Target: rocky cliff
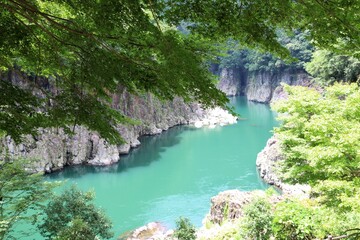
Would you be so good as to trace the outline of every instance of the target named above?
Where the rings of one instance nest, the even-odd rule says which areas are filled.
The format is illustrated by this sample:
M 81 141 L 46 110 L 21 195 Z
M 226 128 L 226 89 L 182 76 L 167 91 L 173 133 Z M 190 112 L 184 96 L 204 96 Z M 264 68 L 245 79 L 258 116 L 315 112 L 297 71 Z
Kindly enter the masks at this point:
M 60 169 L 67 165 L 81 164 L 106 165 L 116 162 L 120 159 L 120 155 L 128 153 L 131 147 L 135 147 L 140 144 L 138 137 L 142 135 L 147 135 L 158 134 L 167 129 L 175 125 L 191 123 L 202 119 L 206 115 L 205 111 L 200 108 L 199 104 L 186 104 L 182 99 L 178 98 L 170 102 L 164 102 L 157 99 L 150 94 L 145 94 L 141 96 L 137 96 L 131 95 L 125 88 L 119 88 L 118 93 L 113 95 L 113 107 L 131 118 L 139 120 L 139 125 L 127 126 L 122 125 L 117 127 L 126 143 L 121 145 L 111 145 L 103 139 L 96 133 L 90 131 L 84 127 L 80 126 L 75 127 L 73 135 L 66 135 L 62 129 L 40 129 L 37 136 L 26 136 L 21 144 L 17 144 L 10 138 L 6 138 L 0 139 L 0 148 L 2 148 L 0 159 L 6 155 L 12 158 L 29 158 L 35 161 L 35 163 L 31 170 L 35 172 L 49 172 Z M 17 73 L 10 73 L 7 77 L 11 82 L 25 88 L 28 87 L 24 79 L 24 75 Z M 42 79 L 43 84 L 48 84 L 46 80 Z
M 237 95 L 244 95 L 249 99 L 247 100 L 265 103 L 269 103 L 271 100 L 275 100 L 283 97 L 284 93 L 283 94 L 281 83 L 285 83 L 291 85 L 296 85 L 307 86 L 311 85 L 311 79 L 305 71 L 299 70 L 295 71 L 287 70 L 280 72 L 272 73 L 274 72 L 247 72 L 246 70 L 239 68 L 224 68 L 219 71 L 219 81 L 218 88 L 230 96 Z
M 244 95 L 245 89 L 246 89 L 247 75 L 246 71 L 242 68 L 224 68 L 220 70 L 219 74 L 219 78 L 220 80 L 217 87 L 229 96 L 242 95 Z
M 298 198 L 308 198 L 310 193 L 311 189 L 309 185 L 304 185 L 298 184 L 292 185 L 282 182 L 279 176 L 279 171 L 278 173 L 279 165 L 284 158 L 284 157 L 281 151 L 281 147 L 280 142 L 275 135 L 268 140 L 266 145 L 262 151 L 258 154 L 256 162 L 257 167 L 260 175 L 264 181 L 271 185 L 273 185 L 282 190 L 284 195 L 289 195 L 294 196 Z

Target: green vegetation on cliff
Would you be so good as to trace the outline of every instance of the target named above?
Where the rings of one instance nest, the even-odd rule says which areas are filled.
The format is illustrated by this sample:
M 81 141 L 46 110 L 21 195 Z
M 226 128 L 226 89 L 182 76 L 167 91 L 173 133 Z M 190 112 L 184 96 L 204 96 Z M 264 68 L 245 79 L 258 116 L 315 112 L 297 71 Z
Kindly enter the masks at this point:
M 280 127 L 274 130 L 281 142 L 285 156 L 285 160 L 283 164 L 284 179 L 293 183 L 308 183 L 314 186 L 320 181 L 336 181 L 341 180 L 356 183 L 359 177 L 360 157 L 360 91 L 357 84 L 346 85 L 336 84 L 332 86 L 327 87 L 323 93 L 316 90 L 303 87 L 284 87 L 289 96 L 289 100 L 278 101 L 273 106 L 274 110 L 280 113 L 279 118 L 282 123 Z
M 289 59 L 286 61 L 270 53 L 265 53 L 258 50 L 246 49 L 242 49 L 241 46 L 234 46 L 241 49 L 233 50 L 232 50 L 225 56 L 220 58 L 220 68 L 226 68 L 232 67 L 239 68 L 243 68 L 250 72 L 278 72 L 286 70 L 295 71 L 304 69 L 304 64 L 310 61 L 312 56 L 313 48 L 309 41 L 309 31 L 301 32 L 296 30 L 292 35 L 288 36 L 284 31 L 277 31 L 278 41 L 284 47 L 289 50 L 290 54 L 293 59 Z
M 348 84 L 337 83 L 322 90 L 296 86 L 283 86 L 289 97 L 275 102 L 272 106 L 279 114 L 280 126 L 275 129 L 275 134 L 280 143 L 282 157 L 275 162 L 277 174 L 283 182 L 294 184 L 307 184 L 311 186 L 310 197 L 306 195 L 287 195 L 272 197 L 268 195 L 254 197 L 242 210 L 242 216 L 229 223 L 223 222 L 216 233 L 215 239 L 276 239 L 284 240 L 313 239 L 324 239 L 330 236 L 340 236 L 336 239 L 359 239 L 360 235 L 360 105 L 360 88 L 356 83 Z M 211 230 L 211 225 L 208 233 L 215 234 Z
M 0 133 L 11 137 L 19 142 L 22 134 L 35 134 L 38 127 L 61 127 L 70 132 L 75 124 L 81 124 L 95 131 L 112 143 L 121 142 L 121 137 L 116 128 L 116 124 L 128 124 L 132 121 L 111 107 L 112 96 L 117 93 L 119 86 L 126 87 L 128 91 L 134 94 L 152 93 L 164 101 L 179 96 L 188 101 L 197 101 L 206 106 L 226 106 L 227 98 L 215 86 L 207 64 L 219 51 L 213 46 L 230 38 L 245 46 L 274 53 L 278 56 L 289 58 L 291 52 L 303 61 L 308 61 L 310 48 L 301 34 L 294 38 L 295 43 L 283 36 L 279 39 L 276 29 L 284 29 L 285 33 L 300 29 L 307 34 L 313 45 L 353 57 L 336 62 L 345 65 L 358 65 L 356 58 L 360 56 L 359 12 L 360 6 L 359 1 L 276 0 L 272 1 L 192 0 L 130 0 L 86 1 L 0 0 L 0 68 L 1 72 L 0 91 Z M 322 235 L 335 228 L 325 227 L 323 231 L 316 226 L 308 225 L 309 216 L 323 216 L 324 212 L 329 212 L 334 224 L 329 226 L 342 226 L 343 222 L 359 224 L 359 187 L 360 179 L 359 172 L 360 112 L 359 88 L 354 85 L 336 85 L 322 94 L 315 91 L 302 89 L 289 89 L 290 101 L 278 105 L 277 111 L 288 114 L 283 115 L 283 124 L 277 131 L 282 140 L 286 157 L 284 179 L 295 182 L 309 182 L 313 187 L 313 193 L 317 202 L 309 207 L 294 203 L 279 205 L 278 215 L 274 214 L 272 232 L 281 239 L 294 233 L 305 239 Z M 15 163 L 7 162 L 1 166 L 1 236 L 9 234 L 14 222 L 27 217 L 24 213 L 44 200 L 49 191 L 48 186 L 39 183 L 37 175 L 30 175 L 12 168 Z M 269 55 L 259 55 L 254 52 L 247 55 L 244 63 L 251 71 L 283 68 L 284 62 Z M 93 227 L 78 215 L 73 215 L 69 221 L 62 220 L 60 224 L 69 224 L 68 228 L 60 230 L 60 236 L 66 238 L 74 234 L 73 230 L 79 227 L 83 233 L 94 237 Z M 321 77 L 340 78 L 352 81 L 358 73 L 352 67 L 338 74 L 336 64 L 329 69 L 308 65 L 308 69 Z M 25 87 L 6 80 L 10 71 L 26 72 Z M 191 23 L 187 28 L 188 34 L 179 33 L 175 28 L 185 21 Z M 323 55 L 323 59 L 336 60 L 336 56 Z M 296 208 L 300 216 L 287 211 Z M 317 215 L 317 209 L 327 210 Z M 102 237 L 109 237 L 107 231 Z
M 56 196 L 53 192 L 54 188 L 60 184 L 59 182 L 48 182 L 44 181 L 42 174 L 30 174 L 25 169 L 32 163 L 18 159 L 15 161 L 0 162 L 0 239 L 11 239 L 30 238 L 38 231 L 33 227 L 37 226 L 43 236 L 49 239 L 109 239 L 113 235 L 110 231 L 112 225 L 103 212 L 90 202 L 94 199 L 94 193 L 91 192 L 83 193 L 74 187 L 64 191 L 62 194 Z M 18 226 L 26 226 L 26 228 Z
M 331 52 L 327 50 L 318 50 L 313 53 L 312 60 L 305 64 L 305 70 L 309 73 L 314 77 L 316 81 L 322 84 L 327 85 L 331 84 L 337 81 L 350 82 L 359 82 L 360 78 L 360 59 L 345 55 L 341 55 Z

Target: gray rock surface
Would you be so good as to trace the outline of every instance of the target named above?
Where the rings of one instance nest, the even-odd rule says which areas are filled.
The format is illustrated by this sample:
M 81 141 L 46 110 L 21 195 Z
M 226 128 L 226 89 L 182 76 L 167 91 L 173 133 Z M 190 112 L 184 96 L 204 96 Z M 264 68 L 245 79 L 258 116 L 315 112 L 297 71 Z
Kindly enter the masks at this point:
M 264 72 L 248 73 L 244 70 L 239 68 L 223 68 L 220 72 L 218 88 L 229 96 L 238 95 L 242 95 L 247 96 L 248 100 L 257 102 L 268 103 L 273 100 L 284 98 L 286 96 L 282 89 L 281 83 L 285 83 L 291 85 L 296 85 L 307 86 L 311 85 L 311 77 L 305 72 L 300 70 L 298 71 L 285 71 L 278 73 Z
M 242 71 L 240 69 L 236 68 L 222 68 L 220 72 L 220 77 L 219 75 L 220 80 L 217 87 L 227 95 L 230 96 L 240 95 L 242 87 L 241 84 Z
M 281 83 L 285 83 L 289 85 L 297 85 L 306 86 L 310 85 L 310 79 L 309 75 L 304 72 L 300 71 L 296 72 L 285 71 L 280 73 L 272 73 L 266 72 L 249 75 L 251 76 L 248 79 L 246 90 L 246 95 L 249 100 L 258 102 L 267 103 L 272 100 L 276 100 L 283 97 L 284 93 L 283 94 Z
M 217 195 L 211 198 L 211 208 L 209 213 L 203 221 L 203 222 L 209 222 L 220 225 L 226 221 L 233 221 L 240 218 L 244 215 L 244 207 L 251 202 L 254 198 L 261 197 L 266 197 L 266 192 L 258 190 L 249 192 L 245 192 L 237 190 L 226 190 L 228 191 L 221 192 Z M 270 197 L 270 202 L 276 203 L 280 201 L 283 197 L 278 195 L 274 195 Z
M 0 158 L 1 159 L 7 156 L 13 158 L 29 158 L 35 160 L 34 166 L 30 171 L 37 172 L 49 172 L 57 170 L 69 165 L 81 164 L 102 165 L 108 165 L 119 161 L 121 154 L 125 154 L 129 152 L 131 148 L 139 146 L 140 143 L 138 137 L 142 135 L 151 135 L 158 134 L 176 125 L 193 123 L 203 118 L 204 111 L 199 104 L 192 104 L 184 103 L 183 99 L 177 98 L 170 102 L 161 101 L 150 94 L 145 94 L 141 96 L 135 96 L 131 94 L 125 89 L 120 87 L 117 93 L 113 95 L 112 107 L 130 118 L 138 120 L 139 125 L 121 125 L 116 127 L 126 143 L 121 145 L 112 145 L 100 137 L 96 132 L 92 132 L 81 126 L 76 126 L 73 135 L 66 135 L 62 129 L 40 129 L 38 135 L 34 137 L 30 136 L 26 136 L 23 142 L 17 145 L 11 138 L 4 138 L 0 139 Z M 6 78 L 13 83 L 23 88 L 28 88 L 28 82 L 23 74 L 19 73 L 10 72 Z M 39 79 L 45 82 L 40 84 L 47 85 L 46 79 Z M 51 85 L 47 86 L 51 91 Z
M 311 189 L 309 185 L 304 185 L 298 184 L 292 185 L 284 183 L 280 180 L 279 175 L 277 171 L 279 162 L 283 161 L 283 157 L 281 153 L 279 140 L 274 136 L 268 140 L 266 145 L 264 149 L 258 154 L 256 162 L 257 167 L 260 175 L 268 184 L 273 185 L 281 189 L 284 195 L 289 195 L 294 196 L 298 198 L 309 198 L 309 196 Z
M 118 240 L 157 240 L 174 239 L 172 236 L 174 232 L 173 230 L 167 230 L 161 223 L 157 222 L 151 222 L 134 230 L 124 234 L 119 237 Z

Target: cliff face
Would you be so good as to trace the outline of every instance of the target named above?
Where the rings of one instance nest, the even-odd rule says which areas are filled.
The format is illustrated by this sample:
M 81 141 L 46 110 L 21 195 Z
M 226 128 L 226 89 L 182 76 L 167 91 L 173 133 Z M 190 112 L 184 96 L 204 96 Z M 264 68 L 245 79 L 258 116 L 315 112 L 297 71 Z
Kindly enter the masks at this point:
M 224 92 L 229 96 L 242 95 L 244 94 L 244 91 L 246 87 L 246 83 L 247 75 L 246 71 L 241 68 L 222 68 L 220 72 L 220 80 L 218 84 L 218 88 Z
M 311 83 L 311 79 L 307 73 L 303 71 L 291 71 L 287 70 L 282 72 L 275 73 L 267 72 L 248 72 L 243 69 L 235 68 L 224 68 L 220 70 L 220 80 L 218 86 L 218 88 L 230 96 L 237 95 L 244 95 L 251 101 L 266 103 L 284 97 L 284 92 L 283 94 L 281 83 L 285 83 L 291 85 L 296 85 L 309 86 Z
M 23 142 L 17 145 L 11 138 L 6 138 L 0 139 L 0 149 L 2 148 L 0 159 L 5 157 L 5 154 L 12 158 L 27 158 L 35 161 L 31 171 L 36 172 L 49 172 L 60 169 L 67 165 L 81 164 L 106 165 L 119 161 L 121 154 L 128 153 L 131 147 L 135 147 L 140 144 L 138 137 L 142 135 L 148 135 L 157 134 L 175 125 L 191 123 L 200 119 L 204 116 L 204 112 L 198 104 L 186 104 L 182 99 L 175 99 L 171 102 L 164 102 L 157 99 L 149 93 L 142 96 L 133 96 L 124 89 L 120 88 L 117 94 L 113 95 L 113 107 L 131 118 L 139 120 L 140 124 L 133 126 L 118 126 L 118 130 L 127 143 L 120 145 L 112 145 L 108 143 L 96 133 L 90 131 L 82 126 L 75 127 L 73 135 L 66 135 L 62 129 L 40 129 L 38 135 L 34 137 L 30 136 L 26 136 Z M 11 74 L 8 76 L 11 82 L 26 88 L 26 81 L 24 81 L 24 76 L 17 74 Z

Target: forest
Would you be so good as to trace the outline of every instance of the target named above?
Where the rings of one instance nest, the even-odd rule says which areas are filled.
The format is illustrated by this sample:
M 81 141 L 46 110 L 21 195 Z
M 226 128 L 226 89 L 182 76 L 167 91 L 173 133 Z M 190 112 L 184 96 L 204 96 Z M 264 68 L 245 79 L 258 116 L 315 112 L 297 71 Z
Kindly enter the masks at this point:
M 209 69 L 213 63 L 222 68 L 241 68 L 251 73 L 301 70 L 312 76 L 313 88 L 283 85 L 289 98 L 272 103 L 272 109 L 279 114 L 280 126 L 273 130 L 280 142 L 284 158 L 277 167 L 281 181 L 292 184 L 300 183 L 311 185 L 310 199 L 291 198 L 274 204 L 267 197 L 255 199 L 244 209 L 244 216 L 227 229 L 218 232 L 214 239 L 326 239 L 329 235 L 347 239 L 360 239 L 360 2 L 355 0 L 318 1 L 314 0 L 276 0 L 272 1 L 256 0 L 237 1 L 229 0 L 134 0 L 107 1 L 45 0 L 0 0 L 0 138 L 10 138 L 20 144 L 26 136 L 36 137 L 43 128 L 62 129 L 67 134 L 72 135 L 76 126 L 82 126 L 97 133 L 110 144 L 122 144 L 124 140 L 119 131 L 119 126 L 136 126 L 138 121 L 127 116 L 113 107 L 113 96 L 123 89 L 136 96 L 145 96 L 148 92 L 165 103 L 180 97 L 186 103 L 199 102 L 203 108 L 221 107 L 235 114 L 226 95 L 216 87 L 218 79 Z M 25 238 L 31 236 L 30 232 L 16 230 L 18 222 L 27 221 L 46 239 L 112 239 L 112 222 L 94 202 L 95 192 L 82 192 L 74 186 L 56 195 L 53 190 L 62 183 L 44 181 L 41 173 L 28 172 L 31 159 L 13 158 L 7 149 L 0 148 L 2 154 L 0 160 L 0 239 L 18 239 L 19 235 Z M 174 236 L 180 239 L 196 239 L 196 231 L 188 220 L 180 218 Z M 8 79 L 14 73 L 23 77 L 26 84 L 22 86 Z M 269 189 L 268 196 L 276 193 Z

